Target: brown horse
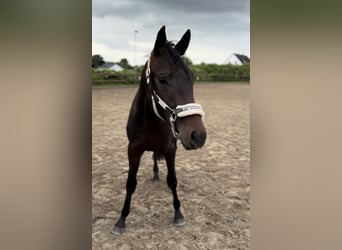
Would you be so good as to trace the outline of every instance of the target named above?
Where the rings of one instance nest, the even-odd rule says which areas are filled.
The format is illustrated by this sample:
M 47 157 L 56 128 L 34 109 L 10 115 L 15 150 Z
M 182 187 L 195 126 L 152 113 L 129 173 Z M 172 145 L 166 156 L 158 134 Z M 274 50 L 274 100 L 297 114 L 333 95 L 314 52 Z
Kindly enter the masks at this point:
M 185 64 L 181 57 L 187 49 L 190 41 L 190 30 L 187 30 L 179 42 L 175 45 L 166 40 L 165 25 L 158 32 L 154 47 L 150 57 L 145 64 L 141 77 L 140 85 L 132 104 L 126 129 L 129 142 L 128 149 L 129 171 L 126 186 L 126 196 L 120 217 L 116 223 L 112 231 L 115 234 L 120 234 L 124 231 L 126 218 L 130 211 L 130 203 L 137 184 L 137 174 L 141 157 L 144 151 L 153 151 L 155 156 L 156 161 L 157 155 L 165 157 L 168 171 L 167 178 L 167 183 L 173 194 L 173 203 L 175 211 L 174 222 L 175 226 L 181 226 L 185 224 L 184 218 L 180 210 L 180 202 L 177 195 L 177 181 L 175 167 L 175 158 L 177 146 L 176 139 L 180 140 L 185 149 L 189 150 L 201 148 L 204 144 L 206 139 L 206 130 L 202 121 L 204 114 L 201 105 L 194 102 L 193 91 L 194 74 L 190 70 Z

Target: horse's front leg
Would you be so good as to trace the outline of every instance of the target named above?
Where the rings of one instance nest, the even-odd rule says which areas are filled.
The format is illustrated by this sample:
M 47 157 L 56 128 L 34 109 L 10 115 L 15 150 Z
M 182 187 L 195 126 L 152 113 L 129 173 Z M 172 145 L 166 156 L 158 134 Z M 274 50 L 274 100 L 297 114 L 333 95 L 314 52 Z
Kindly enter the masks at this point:
M 118 220 L 114 226 L 112 233 L 118 235 L 122 234 L 124 230 L 125 226 L 125 222 L 126 218 L 129 214 L 130 210 L 130 205 L 132 196 L 136 188 L 137 183 L 137 179 L 136 178 L 139 166 L 141 155 L 143 154 L 143 150 L 139 150 L 136 148 L 132 147 L 132 146 L 131 142 L 128 147 L 128 151 L 129 169 L 128 176 L 126 184 L 126 196 L 123 208 L 122 209 L 120 218 Z
M 153 158 L 154 164 L 153 171 L 154 175 L 152 179 L 153 182 L 155 183 L 159 183 L 160 181 L 159 175 L 158 172 L 159 174 L 158 162 L 157 164 L 158 160 L 158 154 L 155 152 L 153 152 Z
M 186 223 L 185 222 L 184 218 L 180 210 L 180 202 L 178 198 L 177 191 L 177 180 L 175 168 L 175 157 L 176 149 L 165 155 L 168 171 L 167 177 L 167 181 L 168 185 L 172 192 L 173 196 L 173 201 L 175 212 L 174 220 L 174 224 L 177 226 L 182 226 Z

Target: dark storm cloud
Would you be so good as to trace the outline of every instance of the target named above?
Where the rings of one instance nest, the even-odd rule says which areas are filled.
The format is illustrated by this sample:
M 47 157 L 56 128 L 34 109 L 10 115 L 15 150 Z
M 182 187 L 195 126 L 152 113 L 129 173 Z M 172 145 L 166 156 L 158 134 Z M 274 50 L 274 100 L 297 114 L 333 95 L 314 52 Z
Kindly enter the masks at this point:
M 249 0 L 234 0 L 232 1 L 226 0 L 149 0 L 142 1 L 136 0 L 118 0 L 114 1 L 108 0 L 93 0 L 93 16 L 99 18 L 110 18 L 127 20 L 128 19 L 138 27 L 143 25 L 146 28 L 151 28 L 155 29 L 156 23 L 161 24 L 170 24 L 174 27 L 181 26 L 183 27 L 190 24 L 192 28 L 197 28 L 199 32 L 204 32 L 208 34 L 214 33 L 220 30 L 231 30 L 249 31 Z
M 133 0 L 120 1 L 100 0 L 93 0 L 93 16 L 100 17 L 112 16 L 133 17 L 131 18 L 138 17 L 147 13 L 152 12 L 158 15 L 162 15 L 166 13 L 179 12 L 185 12 L 189 14 L 198 13 L 214 14 L 221 13 L 243 13 L 249 16 L 249 0 L 236 0 L 234 1 L 222 0 L 167 0 L 163 1 L 159 0 L 147 0 L 143 1 Z
M 141 10 L 141 1 L 130 0 L 122 1 L 124 0 L 119 1 L 105 0 L 93 0 L 92 5 L 92 14 L 93 16 L 102 18 L 110 16 L 114 16 L 115 17 L 120 16 L 124 17 L 141 15 L 140 14 L 139 10 Z
M 101 53 L 111 54 L 111 58 L 117 57 L 114 55 L 126 50 L 127 57 L 133 58 L 133 35 L 133 30 L 138 30 L 137 45 L 137 50 L 139 63 L 146 59 L 139 55 L 146 55 L 151 48 L 155 38 L 156 33 L 162 25 L 166 25 L 168 39 L 174 41 L 178 40 L 188 27 L 192 33 L 192 50 L 189 51 L 190 55 L 196 62 L 205 61 L 214 61 L 220 63 L 226 59 L 230 53 L 245 53 L 249 56 L 249 31 L 250 25 L 249 0 L 93 0 L 93 49 L 101 48 Z
M 247 11 L 248 13 L 249 7 L 249 1 L 243 0 L 238 1 L 216 0 L 180 0 L 166 1 L 150 0 L 146 2 L 149 2 L 158 5 L 163 9 L 170 8 L 179 11 L 184 11 L 190 13 L 210 13 L 215 14 L 213 13 L 232 12 L 242 12 Z

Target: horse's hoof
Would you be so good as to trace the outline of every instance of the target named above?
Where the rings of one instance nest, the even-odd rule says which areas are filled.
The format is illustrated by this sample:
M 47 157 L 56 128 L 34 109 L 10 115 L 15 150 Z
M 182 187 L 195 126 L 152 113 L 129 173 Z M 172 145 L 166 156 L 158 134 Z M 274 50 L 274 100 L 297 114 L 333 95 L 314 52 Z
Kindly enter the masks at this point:
M 119 227 L 115 226 L 114 227 L 111 232 L 113 234 L 119 236 L 117 235 L 121 235 L 124 231 L 124 228 Z
M 176 219 L 175 217 L 174 222 L 175 226 L 180 227 L 185 225 L 185 222 L 184 218 L 178 218 Z
M 154 177 L 153 176 L 152 181 L 154 184 L 159 184 L 160 182 L 160 178 L 158 177 Z
M 160 183 L 160 179 L 154 179 L 152 180 L 153 184 L 159 184 Z

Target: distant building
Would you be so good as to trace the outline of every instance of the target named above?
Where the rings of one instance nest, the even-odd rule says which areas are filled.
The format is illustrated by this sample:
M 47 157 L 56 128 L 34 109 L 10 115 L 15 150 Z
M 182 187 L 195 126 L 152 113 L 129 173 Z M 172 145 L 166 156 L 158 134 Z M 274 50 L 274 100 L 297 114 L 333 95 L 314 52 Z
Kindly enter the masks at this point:
M 225 61 L 224 64 L 243 65 L 242 64 L 250 63 L 250 58 L 245 55 L 233 53 L 233 54 L 228 57 Z
M 117 71 L 121 71 L 124 69 L 121 66 L 115 63 L 112 63 L 108 62 L 104 64 L 97 68 L 99 70 L 108 70 Z

